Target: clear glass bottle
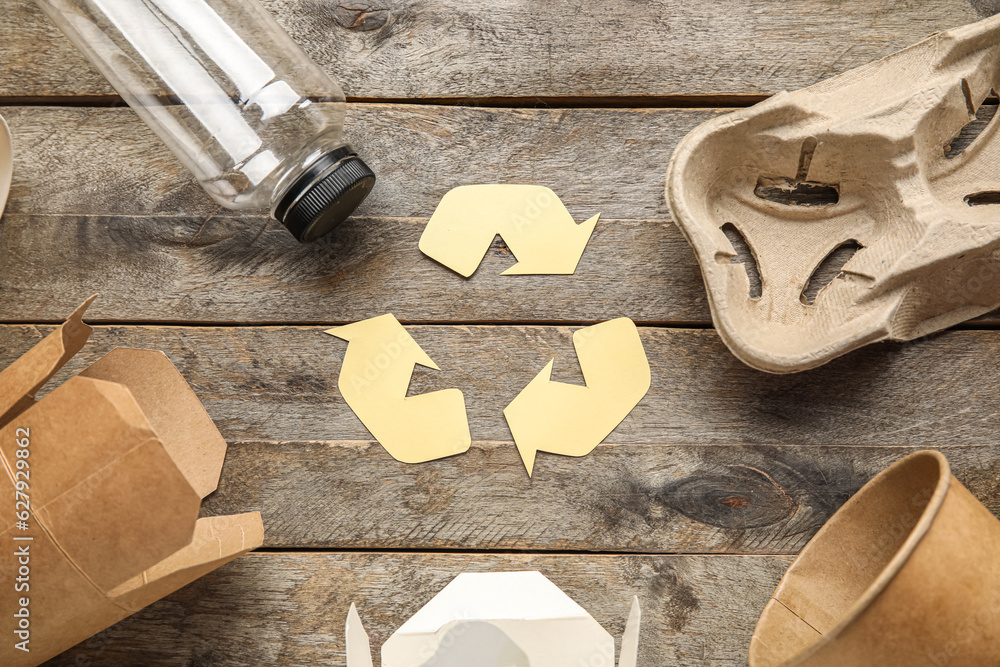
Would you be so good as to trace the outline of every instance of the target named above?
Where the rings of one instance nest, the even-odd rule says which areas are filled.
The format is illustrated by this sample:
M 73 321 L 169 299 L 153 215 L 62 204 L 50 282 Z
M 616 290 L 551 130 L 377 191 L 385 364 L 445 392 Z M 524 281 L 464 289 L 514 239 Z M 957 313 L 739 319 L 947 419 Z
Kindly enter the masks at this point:
M 343 138 L 345 99 L 340 87 L 308 57 L 257 0 L 35 0 L 40 7 L 103 74 L 122 97 L 189 168 L 212 198 L 227 209 L 270 208 L 272 214 L 302 242 L 317 239 L 345 219 L 370 192 L 376 177 Z

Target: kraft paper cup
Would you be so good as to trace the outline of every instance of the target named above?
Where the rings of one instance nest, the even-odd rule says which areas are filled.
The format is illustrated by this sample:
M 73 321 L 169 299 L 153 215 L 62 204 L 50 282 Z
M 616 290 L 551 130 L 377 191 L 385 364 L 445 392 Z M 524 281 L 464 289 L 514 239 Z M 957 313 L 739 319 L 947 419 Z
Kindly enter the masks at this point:
M 783 578 L 759 620 L 750 647 L 750 667 L 987 667 L 1000 665 L 1000 523 L 950 472 L 948 461 L 940 452 L 922 451 L 906 457 L 878 475 L 845 504 L 811 540 Z

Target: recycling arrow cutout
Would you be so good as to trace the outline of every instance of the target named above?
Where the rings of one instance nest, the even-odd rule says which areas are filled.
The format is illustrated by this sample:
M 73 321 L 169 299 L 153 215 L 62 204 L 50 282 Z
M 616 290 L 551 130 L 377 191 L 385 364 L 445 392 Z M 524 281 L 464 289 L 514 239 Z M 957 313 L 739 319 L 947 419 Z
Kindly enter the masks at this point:
M 552 361 L 534 378 L 503 411 L 529 475 L 531 477 L 537 452 L 542 451 L 571 456 L 586 456 L 613 431 L 647 393 L 651 384 L 650 367 L 635 325 L 629 318 L 618 318 L 576 331 L 572 339 L 587 386 L 583 386 L 551 381 Z
M 479 266 L 496 235 L 500 235 L 518 261 L 501 275 L 573 274 L 599 219 L 599 214 L 580 224 L 576 223 L 557 195 L 546 186 L 486 184 L 457 187 L 448 192 L 436 208 L 419 241 L 419 249 L 428 256 L 465 277 L 471 276 Z
M 391 313 L 377 317 L 327 330 L 326 333 L 349 342 L 338 381 L 339 391 L 349 406 L 375 438 L 396 460 L 406 463 L 419 463 L 463 453 L 470 448 L 471 438 L 463 393 L 458 389 L 452 388 L 414 396 L 406 397 L 415 364 L 440 370 Z

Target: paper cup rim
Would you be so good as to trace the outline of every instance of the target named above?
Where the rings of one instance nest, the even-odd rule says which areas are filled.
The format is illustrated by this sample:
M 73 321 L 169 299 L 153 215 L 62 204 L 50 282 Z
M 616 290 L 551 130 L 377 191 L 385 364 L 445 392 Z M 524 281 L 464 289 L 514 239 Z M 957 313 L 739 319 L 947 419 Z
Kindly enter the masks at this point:
M 864 613 L 900 572 L 930 530 L 940 511 L 951 486 L 952 478 L 949 461 L 941 452 L 934 450 L 922 450 L 908 455 L 889 466 L 867 483 L 834 514 L 809 542 L 786 572 L 776 589 L 775 595 L 780 591 L 788 577 L 803 559 L 808 558 L 813 545 L 823 540 L 825 534 L 837 528 L 835 519 L 849 513 L 871 489 L 880 486 L 886 477 L 919 459 L 932 458 L 938 465 L 938 477 L 932 494 L 906 539 L 874 580 L 847 610 L 837 624 L 802 652 L 780 663 L 781 667 L 793 667 L 803 664 L 806 660 L 831 643 Z M 753 637 L 757 638 L 761 626 L 759 622 Z

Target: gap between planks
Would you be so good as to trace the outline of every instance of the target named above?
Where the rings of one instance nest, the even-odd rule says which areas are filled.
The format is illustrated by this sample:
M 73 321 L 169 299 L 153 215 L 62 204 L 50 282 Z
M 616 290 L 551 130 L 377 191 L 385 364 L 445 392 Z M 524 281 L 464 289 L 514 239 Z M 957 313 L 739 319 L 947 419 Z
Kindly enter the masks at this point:
M 278 324 L 271 321 L 238 321 L 223 320 L 217 321 L 125 320 L 86 318 L 87 325 L 98 327 L 180 327 L 200 329 L 206 328 L 263 329 L 336 327 L 353 323 L 359 320 L 329 321 L 284 321 Z M 429 320 L 398 318 L 403 326 L 429 326 L 452 327 L 468 326 L 527 327 L 587 327 L 606 321 L 602 319 L 587 320 Z M 684 320 L 646 321 L 633 321 L 638 328 L 651 328 L 689 330 L 715 330 L 713 322 L 688 321 Z M 1000 320 L 977 320 L 973 319 L 929 335 L 936 335 L 948 331 L 1000 331 Z M 39 320 L 0 320 L 0 326 L 56 326 L 63 323 L 65 319 Z M 887 342 L 912 343 L 922 339 Z M 993 318 L 992 313 L 980 317 Z
M 468 97 L 463 98 L 437 97 L 413 98 L 346 97 L 346 104 L 379 104 L 445 106 L 518 109 L 576 109 L 580 108 L 647 109 L 746 108 L 767 100 L 771 95 L 720 94 L 715 95 L 617 96 L 571 97 L 540 96 L 536 97 Z M 84 107 L 107 108 L 126 107 L 126 103 L 121 97 L 114 95 L 80 95 L 76 96 L 0 96 L 0 106 Z M 982 104 L 998 104 L 1000 98 L 988 97 Z
M 362 554 L 385 555 L 449 555 L 527 556 L 618 557 L 658 557 L 662 556 L 679 557 L 704 557 L 737 558 L 748 556 L 766 558 L 794 559 L 795 555 L 786 553 L 742 553 L 663 551 L 652 552 L 583 550 L 508 549 L 418 548 L 378 548 L 362 547 L 354 548 L 338 547 L 334 548 L 312 547 L 271 547 L 263 546 L 252 550 L 256 553 L 274 556 L 308 554 L 343 555 Z
M 199 321 L 195 322 L 160 320 L 124 320 L 85 318 L 87 325 L 98 327 L 115 327 L 119 326 L 140 327 L 231 328 L 244 329 L 248 328 L 263 329 L 335 327 L 353 323 L 359 320 L 329 321 L 283 321 L 279 323 L 272 321 Z M 578 327 L 587 327 L 606 321 L 602 319 L 586 320 L 427 320 L 398 318 L 399 322 L 405 326 L 430 326 L 453 327 L 459 326 Z M 703 330 L 714 328 L 710 322 L 686 321 L 635 321 L 636 327 Z M 0 320 L 0 325 L 35 326 L 60 325 L 65 319 L 43 320 Z M 986 329 L 993 328 L 979 325 L 975 329 Z
M 742 108 L 752 106 L 767 99 L 768 95 L 721 94 L 717 95 L 614 96 L 572 97 L 542 96 L 508 97 L 463 97 L 389 98 L 367 97 L 347 97 L 345 102 L 355 104 L 387 104 L 524 109 L 540 108 L 545 109 L 606 108 L 636 109 L 647 108 L 661 109 L 716 108 Z M 91 107 L 113 108 L 126 106 L 125 100 L 116 95 L 83 95 L 79 96 L 0 96 L 0 106 Z

